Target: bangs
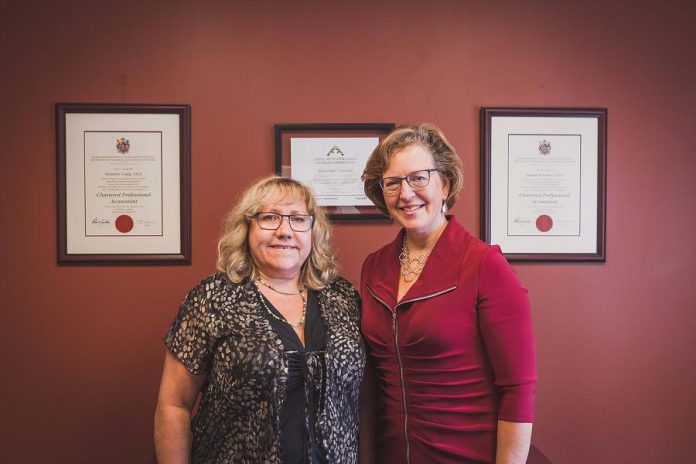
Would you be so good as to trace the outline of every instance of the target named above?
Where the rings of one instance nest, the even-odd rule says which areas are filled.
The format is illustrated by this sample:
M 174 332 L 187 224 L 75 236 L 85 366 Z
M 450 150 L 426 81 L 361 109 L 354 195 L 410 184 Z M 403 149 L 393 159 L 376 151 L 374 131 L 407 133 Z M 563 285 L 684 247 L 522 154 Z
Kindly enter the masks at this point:
M 254 214 L 259 211 L 263 205 L 300 202 L 304 203 L 308 213 L 312 213 L 313 204 L 311 204 L 311 196 L 305 188 L 294 181 L 281 178 L 274 178 L 273 181 L 261 186 L 258 190 L 256 198 L 252 199 L 249 213 Z

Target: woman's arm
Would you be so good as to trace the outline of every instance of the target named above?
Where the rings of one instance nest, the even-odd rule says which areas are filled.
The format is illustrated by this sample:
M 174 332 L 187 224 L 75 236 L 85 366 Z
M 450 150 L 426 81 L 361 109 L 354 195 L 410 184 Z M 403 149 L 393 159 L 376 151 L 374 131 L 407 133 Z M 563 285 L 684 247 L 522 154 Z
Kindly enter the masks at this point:
M 480 328 L 495 377 L 495 384 L 500 394 L 500 403 L 498 413 L 497 454 L 496 464 L 511 464 L 524 463 L 529 449 L 534 413 L 534 404 L 536 384 L 536 367 L 534 341 L 530 307 L 527 292 L 497 247 L 492 247 L 483 259 L 479 280 L 479 304 Z
M 206 376 L 191 374 L 187 369 L 168 349 L 165 356 L 163 372 L 155 416 L 155 445 L 157 457 L 159 464 L 188 464 L 190 460 L 191 437 L 190 430 L 191 412 Z
M 496 464 L 522 464 L 526 463 L 530 445 L 532 429 L 532 423 L 522 423 L 503 421 L 498 421 L 497 441 Z

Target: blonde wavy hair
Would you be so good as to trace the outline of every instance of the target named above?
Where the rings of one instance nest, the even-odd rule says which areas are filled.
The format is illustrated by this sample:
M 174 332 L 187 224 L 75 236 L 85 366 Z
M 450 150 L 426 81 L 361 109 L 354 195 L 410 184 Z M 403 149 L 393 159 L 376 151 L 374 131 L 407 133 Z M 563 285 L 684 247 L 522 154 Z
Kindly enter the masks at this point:
M 427 123 L 412 125 L 405 125 L 397 127 L 379 143 L 370 156 L 367 162 L 361 178 L 363 180 L 365 193 L 382 213 L 389 215 L 380 184 L 380 179 L 388 167 L 388 163 L 394 155 L 410 145 L 419 144 L 425 148 L 432 154 L 435 165 L 439 172 L 449 184 L 449 192 L 445 202 L 448 209 L 452 208 L 456 202 L 456 198 L 463 188 L 464 178 L 460 159 L 453 147 L 439 128 L 433 124 Z
M 310 189 L 296 180 L 275 176 L 270 176 L 259 180 L 243 192 L 238 202 L 226 215 L 218 243 L 218 252 L 217 269 L 226 273 L 233 282 L 240 283 L 246 278 L 253 280 L 259 275 L 248 245 L 249 230 L 255 215 L 264 204 L 280 201 L 301 201 L 306 204 L 308 213 L 313 216 L 311 252 L 301 268 L 300 278 L 302 284 L 311 289 L 320 290 L 338 277 L 338 268 L 335 256 L 330 247 L 330 225 L 324 212 L 318 205 Z

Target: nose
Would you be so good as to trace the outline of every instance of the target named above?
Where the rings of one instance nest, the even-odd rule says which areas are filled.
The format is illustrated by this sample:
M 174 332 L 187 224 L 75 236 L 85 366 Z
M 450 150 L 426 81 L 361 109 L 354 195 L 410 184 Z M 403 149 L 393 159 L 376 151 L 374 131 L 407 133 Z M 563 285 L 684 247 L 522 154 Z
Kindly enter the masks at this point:
M 294 231 L 292 229 L 290 225 L 290 218 L 288 217 L 281 217 L 281 223 L 277 229 L 276 230 L 276 234 L 279 236 L 290 236 L 292 235 Z
M 410 184 L 405 180 L 407 179 L 402 179 L 399 194 L 400 198 L 404 199 L 408 199 L 412 197 L 414 191 Z

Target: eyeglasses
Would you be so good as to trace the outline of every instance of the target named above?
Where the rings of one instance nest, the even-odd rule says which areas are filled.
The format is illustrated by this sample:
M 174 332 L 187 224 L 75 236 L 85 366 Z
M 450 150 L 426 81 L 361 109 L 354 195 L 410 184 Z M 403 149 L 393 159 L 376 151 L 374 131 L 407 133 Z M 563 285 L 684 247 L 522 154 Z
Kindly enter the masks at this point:
M 289 215 L 270 212 L 258 212 L 255 216 L 258 224 L 261 229 L 268 230 L 277 230 L 281 225 L 283 218 L 287 218 L 291 229 L 296 232 L 304 232 L 309 231 L 312 227 L 314 216 L 299 214 L 291 214 Z
M 388 177 L 379 179 L 379 183 L 385 194 L 395 194 L 400 191 L 403 180 L 406 180 L 407 184 L 414 190 L 422 189 L 428 186 L 431 178 L 431 172 L 441 171 L 438 168 L 415 171 L 403 177 Z

